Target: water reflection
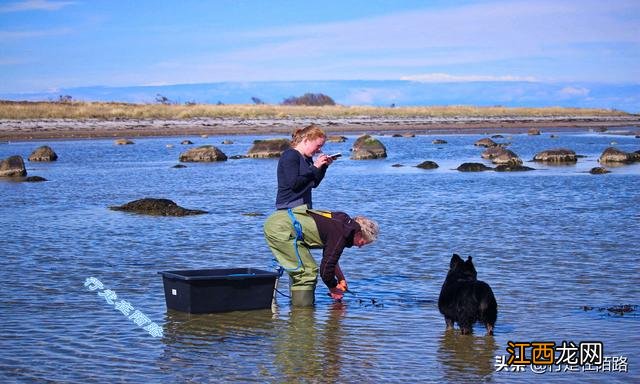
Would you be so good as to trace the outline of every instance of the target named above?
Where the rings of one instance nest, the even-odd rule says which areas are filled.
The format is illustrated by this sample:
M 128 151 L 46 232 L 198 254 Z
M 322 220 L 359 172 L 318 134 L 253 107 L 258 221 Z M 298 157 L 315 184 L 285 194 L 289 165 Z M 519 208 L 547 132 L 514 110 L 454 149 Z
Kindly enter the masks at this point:
M 180 148 L 166 149 L 176 138 L 141 139 L 135 147 L 120 148 L 108 140 L 59 141 L 54 145 L 61 158 L 52 165 L 33 164 L 28 170 L 51 181 L 34 184 L 0 181 L 0 224 L 8 240 L 0 243 L 0 258 L 7 283 L 0 297 L 0 335 L 7 347 L 0 349 L 0 377 L 12 375 L 25 382 L 113 382 L 142 379 L 151 382 L 472 382 L 491 380 L 500 383 L 513 383 L 514 375 L 492 374 L 494 354 L 503 354 L 508 340 L 604 340 L 607 353 L 639 361 L 638 343 L 628 335 L 640 334 L 639 317 L 616 318 L 578 309 L 640 302 L 636 244 L 640 243 L 639 211 L 640 163 L 611 168 L 611 174 L 600 177 L 587 174 L 612 138 L 564 134 L 558 139 L 513 134 L 511 148 L 525 161 L 544 149 L 559 145 L 589 156 L 570 166 L 535 165 L 535 172 L 465 174 L 454 170 L 460 163 L 480 161 L 480 150 L 472 145 L 481 135 L 448 135 L 444 148 L 436 150 L 427 134 L 408 140 L 383 139 L 390 157 L 374 162 L 341 159 L 313 196 L 318 206 L 374 216 L 384 229 L 378 242 L 340 261 L 360 295 L 345 300 L 347 309 L 336 307 L 325 296 L 312 311 L 291 310 L 285 299 L 274 310 L 205 315 L 190 315 L 166 310 L 162 284 L 155 271 L 180 269 L 268 267 L 272 259 L 262 233 L 263 216 L 242 216 L 247 212 L 270 213 L 275 198 L 277 160 L 246 159 L 216 164 L 193 164 L 182 170 L 173 169 Z M 473 337 L 444 333 L 444 322 L 435 304 L 452 251 L 475 257 L 479 278 L 490 283 L 501 307 L 494 346 L 480 325 Z M 164 328 L 164 339 L 154 338 L 81 286 L 87 276 L 97 276 Z M 206 209 L 211 214 L 188 218 L 158 218 L 117 213 L 105 207 L 147 196 L 167 197 L 186 207 Z M 17 153 L 26 156 L 34 149 L 34 142 L 0 145 L 0 159 Z M 623 375 L 589 376 L 593 380 L 612 382 L 640 382 L 637 369 Z M 245 152 L 259 136 L 238 136 L 233 154 Z M 329 143 L 326 151 L 348 153 L 355 136 L 345 143 Z M 638 151 L 638 139 L 619 137 L 620 149 Z M 411 166 L 427 159 L 437 161 L 441 167 L 427 172 Z M 552 379 L 574 383 L 574 375 Z
M 494 362 L 498 347 L 493 336 L 468 335 L 461 335 L 458 330 L 445 330 L 439 341 L 437 358 L 443 368 L 443 375 L 447 382 L 458 382 L 462 381 L 475 382 L 483 382 L 490 381 L 494 370 Z
M 275 350 L 276 356 L 276 364 L 283 375 L 286 379 L 286 382 L 294 381 L 294 379 L 306 380 L 313 379 L 321 369 L 320 355 L 318 352 L 318 334 L 315 325 L 315 313 L 313 308 L 293 308 L 290 313 L 289 321 L 286 327 L 282 329 L 280 336 L 276 340 Z
M 270 332 L 274 327 L 274 313 L 270 309 L 264 310 L 242 311 L 196 315 L 167 309 L 164 328 L 163 343 L 170 345 L 179 343 L 186 344 L 201 344 L 213 341 L 225 342 L 237 338 L 247 337 L 264 332 Z

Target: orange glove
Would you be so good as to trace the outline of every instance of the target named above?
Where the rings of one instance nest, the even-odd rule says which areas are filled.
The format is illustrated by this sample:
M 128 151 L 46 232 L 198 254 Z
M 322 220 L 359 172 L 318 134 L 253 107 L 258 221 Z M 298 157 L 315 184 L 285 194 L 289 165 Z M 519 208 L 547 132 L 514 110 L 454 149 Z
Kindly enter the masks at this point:
M 344 295 L 344 291 L 339 288 L 337 286 L 333 288 L 331 288 L 329 289 L 330 293 L 329 294 L 331 298 L 335 300 L 340 301 L 342 300 Z
M 337 263 L 335 269 L 335 275 L 338 280 L 338 284 L 337 287 L 341 289 L 344 292 L 348 291 L 348 288 L 345 276 L 340 267 Z

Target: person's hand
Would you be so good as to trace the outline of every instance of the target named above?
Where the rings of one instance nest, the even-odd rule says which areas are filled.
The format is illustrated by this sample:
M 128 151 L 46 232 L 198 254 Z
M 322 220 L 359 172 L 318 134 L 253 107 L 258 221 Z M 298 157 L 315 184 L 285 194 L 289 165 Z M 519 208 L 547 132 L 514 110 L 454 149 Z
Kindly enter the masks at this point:
M 337 286 L 333 288 L 331 288 L 329 289 L 330 293 L 329 294 L 332 299 L 339 301 L 343 299 L 344 295 L 344 291 L 337 287 Z
M 321 166 L 325 165 L 330 165 L 333 161 L 333 159 L 329 156 L 325 154 L 320 154 L 316 159 L 314 162 L 314 166 L 317 168 L 323 167 Z
M 345 276 L 339 265 L 340 264 L 336 264 L 335 269 L 335 275 L 338 281 L 338 285 L 336 285 L 344 291 L 344 292 L 348 291 L 348 288 Z

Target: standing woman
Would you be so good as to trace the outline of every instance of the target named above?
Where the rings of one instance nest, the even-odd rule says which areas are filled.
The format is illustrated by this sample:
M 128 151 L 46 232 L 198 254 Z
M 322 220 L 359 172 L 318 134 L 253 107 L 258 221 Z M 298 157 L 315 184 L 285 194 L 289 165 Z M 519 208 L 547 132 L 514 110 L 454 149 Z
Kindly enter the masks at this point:
M 284 151 L 278 162 L 277 175 L 278 187 L 276 201 L 276 209 L 287 209 L 306 204 L 308 208 L 312 208 L 312 188 L 316 188 L 324 177 L 327 169 L 333 160 L 325 154 L 320 154 L 314 162 L 313 156 L 320 151 L 326 140 L 326 135 L 320 128 L 312 124 L 304 128 L 296 129 L 292 135 L 291 148 Z

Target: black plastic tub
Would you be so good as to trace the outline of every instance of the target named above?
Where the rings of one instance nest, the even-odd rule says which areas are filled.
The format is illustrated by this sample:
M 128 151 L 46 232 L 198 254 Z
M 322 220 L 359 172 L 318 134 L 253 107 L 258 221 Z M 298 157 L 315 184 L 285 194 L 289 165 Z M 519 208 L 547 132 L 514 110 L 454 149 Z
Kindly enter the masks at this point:
M 279 273 L 250 268 L 234 268 L 230 269 L 211 269 L 167 271 L 157 272 L 163 276 L 164 291 L 167 308 L 189 313 L 205 313 L 224 312 L 240 310 L 266 309 L 271 307 L 276 281 Z

